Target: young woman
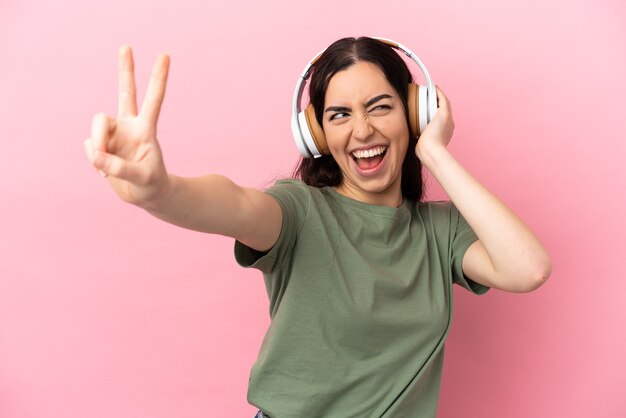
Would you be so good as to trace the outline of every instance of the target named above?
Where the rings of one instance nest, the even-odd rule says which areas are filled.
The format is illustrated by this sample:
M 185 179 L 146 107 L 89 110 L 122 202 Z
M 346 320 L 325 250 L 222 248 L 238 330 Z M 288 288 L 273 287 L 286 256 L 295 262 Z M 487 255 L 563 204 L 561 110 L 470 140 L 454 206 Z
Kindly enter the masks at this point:
M 444 344 L 451 318 L 453 282 L 479 295 L 492 288 L 513 292 L 529 292 L 547 280 L 551 270 L 550 257 L 530 229 L 456 161 L 447 148 L 454 129 L 450 102 L 437 87 L 438 111 L 417 137 L 408 109 L 412 78 L 405 63 L 389 43 L 369 38 L 344 38 L 332 44 L 314 63 L 310 84 L 311 122 L 323 137 L 322 157 L 301 160 L 294 179 L 280 181 L 266 191 L 241 187 L 219 174 L 187 179 L 167 173 L 155 132 L 168 74 L 169 58 L 163 54 L 157 58 L 141 110 L 137 109 L 132 55 L 129 48 L 120 49 L 119 113 L 116 119 L 99 114 L 94 117 L 91 137 L 84 142 L 90 162 L 105 175 L 119 197 L 168 222 L 190 229 L 234 237 L 237 262 L 262 270 L 270 301 L 271 324 L 251 373 L 248 400 L 260 409 L 257 417 L 288 418 L 321 417 L 436 417 Z M 423 202 L 421 167 L 425 165 L 448 194 L 452 202 Z

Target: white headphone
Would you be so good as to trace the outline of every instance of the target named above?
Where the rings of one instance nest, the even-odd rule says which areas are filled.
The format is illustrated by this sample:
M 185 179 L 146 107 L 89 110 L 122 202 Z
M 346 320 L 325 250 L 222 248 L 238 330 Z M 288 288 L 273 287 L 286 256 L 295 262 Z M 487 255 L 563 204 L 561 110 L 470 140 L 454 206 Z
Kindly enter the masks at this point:
M 301 155 L 306 158 L 317 157 L 330 153 L 327 146 L 324 132 L 315 117 L 314 109 L 310 104 L 303 110 L 299 109 L 306 81 L 311 74 L 310 70 L 315 64 L 325 50 L 315 56 L 313 60 L 308 63 L 297 82 L 293 98 L 292 118 L 291 122 L 292 130 L 296 144 Z M 420 135 L 435 115 L 437 108 L 437 96 L 435 87 L 427 70 L 419 58 L 403 45 L 385 38 L 373 37 L 375 39 L 403 52 L 417 63 L 425 77 L 426 87 L 411 83 L 408 92 L 408 110 L 411 133 L 416 137 Z

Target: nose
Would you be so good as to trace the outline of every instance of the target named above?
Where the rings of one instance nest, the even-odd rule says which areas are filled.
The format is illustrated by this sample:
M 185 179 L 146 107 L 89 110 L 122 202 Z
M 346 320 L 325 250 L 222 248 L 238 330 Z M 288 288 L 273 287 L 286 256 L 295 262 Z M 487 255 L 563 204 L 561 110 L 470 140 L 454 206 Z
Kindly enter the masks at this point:
M 360 140 L 364 140 L 373 134 L 374 129 L 373 128 L 366 112 L 362 117 L 358 117 L 354 119 L 353 131 L 353 135 L 356 139 Z

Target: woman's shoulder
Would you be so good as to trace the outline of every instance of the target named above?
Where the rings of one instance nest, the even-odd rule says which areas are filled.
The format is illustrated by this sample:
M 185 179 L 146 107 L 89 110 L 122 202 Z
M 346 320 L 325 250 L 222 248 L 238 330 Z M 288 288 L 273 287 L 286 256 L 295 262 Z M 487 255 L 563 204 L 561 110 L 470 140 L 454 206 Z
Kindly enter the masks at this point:
M 415 210 L 419 213 L 422 218 L 428 219 L 434 222 L 443 221 L 450 222 L 451 218 L 457 217 L 458 211 L 451 201 L 439 200 L 433 200 L 429 201 L 415 202 Z
M 285 195 L 291 195 L 297 197 L 308 197 L 315 192 L 315 187 L 307 185 L 303 181 L 296 179 L 287 178 L 285 179 L 280 179 L 275 181 L 274 184 L 264 190 L 267 193 L 272 195 L 276 194 Z
M 290 178 L 282 178 L 284 179 L 279 179 L 274 182 L 268 189 L 269 190 L 276 188 L 299 189 L 306 189 L 312 187 L 305 184 L 302 180 Z
M 309 186 L 300 180 L 287 178 L 288 179 L 280 179 L 275 181 L 274 184 L 264 190 L 264 192 L 276 199 L 284 209 L 290 209 L 298 212 L 306 213 L 308 210 L 312 196 L 315 192 L 315 187 Z
M 453 205 L 451 201 L 441 200 L 431 200 L 425 201 L 416 202 L 416 206 L 421 210 L 434 211 L 449 211 Z

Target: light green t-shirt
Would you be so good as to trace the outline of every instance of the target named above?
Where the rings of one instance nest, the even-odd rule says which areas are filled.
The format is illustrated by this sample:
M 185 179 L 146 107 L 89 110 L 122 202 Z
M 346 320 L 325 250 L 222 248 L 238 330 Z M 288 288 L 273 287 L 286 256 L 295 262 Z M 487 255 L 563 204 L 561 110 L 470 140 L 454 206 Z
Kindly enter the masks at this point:
M 247 400 L 273 418 L 367 418 L 371 417 L 404 418 L 432 418 L 436 416 L 443 360 L 443 349 L 451 318 L 452 306 L 452 283 L 457 283 L 477 294 L 485 293 L 489 289 L 472 281 L 462 273 L 462 259 L 467 248 L 478 238 L 451 202 L 411 202 L 407 198 L 399 208 L 370 205 L 343 196 L 330 187 L 316 189 L 296 180 L 282 180 L 266 191 L 279 202 L 283 212 L 282 229 L 278 241 L 268 253 L 260 253 L 236 241 L 235 254 L 239 265 L 260 269 L 263 273 L 270 302 L 271 323 L 251 372 Z

